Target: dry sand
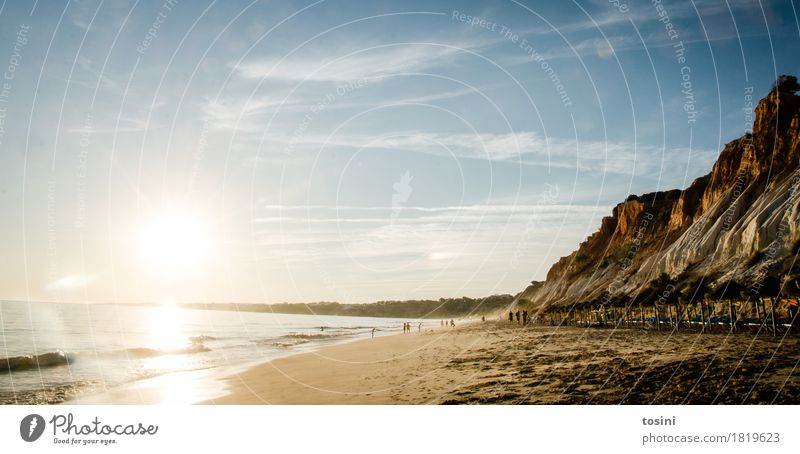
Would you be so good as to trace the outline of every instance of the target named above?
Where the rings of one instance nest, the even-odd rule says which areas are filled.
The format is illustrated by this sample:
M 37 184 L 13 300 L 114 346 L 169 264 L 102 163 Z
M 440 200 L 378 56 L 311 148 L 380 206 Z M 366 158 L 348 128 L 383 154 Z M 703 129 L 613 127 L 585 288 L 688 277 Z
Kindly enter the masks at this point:
M 562 404 L 800 403 L 800 348 L 800 340 L 796 334 L 774 338 L 770 335 L 736 334 L 656 333 L 630 329 L 589 329 L 566 327 L 522 327 L 504 322 L 487 322 L 467 325 L 454 329 L 442 329 L 369 339 L 325 348 L 315 352 L 274 360 L 223 380 L 227 394 L 204 402 L 220 404 L 417 404 L 506 403 Z

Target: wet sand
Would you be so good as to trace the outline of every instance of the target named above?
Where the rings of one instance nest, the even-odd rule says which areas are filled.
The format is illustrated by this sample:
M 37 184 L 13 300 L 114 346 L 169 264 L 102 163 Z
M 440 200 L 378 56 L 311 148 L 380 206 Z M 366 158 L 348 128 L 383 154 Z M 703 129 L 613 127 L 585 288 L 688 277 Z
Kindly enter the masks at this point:
M 713 334 L 649 332 L 633 329 L 610 329 L 528 326 L 524 328 L 507 322 L 471 323 L 455 329 L 441 329 L 370 339 L 324 348 L 319 351 L 276 360 L 223 379 L 225 394 L 203 402 L 211 404 L 618 404 L 738 404 L 800 403 L 800 336 L 773 337 L 769 334 Z

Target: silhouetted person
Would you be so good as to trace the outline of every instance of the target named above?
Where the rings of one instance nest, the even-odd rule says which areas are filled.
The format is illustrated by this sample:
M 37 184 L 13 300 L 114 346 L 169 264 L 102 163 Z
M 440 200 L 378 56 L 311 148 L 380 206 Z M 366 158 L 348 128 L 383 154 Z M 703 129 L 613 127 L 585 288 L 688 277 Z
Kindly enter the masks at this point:
M 514 319 L 514 315 L 512 311 L 510 311 L 509 314 L 509 321 L 513 323 Z
M 482 316 L 482 322 L 485 322 L 485 316 Z
M 376 328 L 372 328 L 371 335 L 372 333 L 372 338 L 374 338 L 374 333 L 375 335 Z
M 453 319 L 451 319 L 450 324 L 451 327 L 455 327 L 455 324 Z
M 523 310 L 522 316 L 523 318 L 523 325 L 526 325 L 528 320 L 528 315 L 527 310 Z
M 418 332 L 421 332 L 421 329 L 422 323 L 419 323 L 418 330 Z
M 519 324 L 520 320 L 520 314 L 521 316 L 519 309 L 518 312 L 517 310 L 515 314 L 516 318 L 516 320 Z

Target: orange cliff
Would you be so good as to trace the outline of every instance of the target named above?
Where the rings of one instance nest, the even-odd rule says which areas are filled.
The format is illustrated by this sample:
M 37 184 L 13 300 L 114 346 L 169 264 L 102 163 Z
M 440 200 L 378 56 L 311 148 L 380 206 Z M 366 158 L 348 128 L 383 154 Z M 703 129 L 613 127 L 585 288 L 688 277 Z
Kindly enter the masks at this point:
M 757 284 L 765 279 L 786 280 L 787 275 L 800 275 L 790 266 L 800 239 L 800 176 L 798 172 L 800 153 L 800 98 L 789 91 L 772 90 L 756 107 L 753 131 L 727 144 L 721 152 L 710 173 L 697 179 L 686 189 L 650 193 L 639 196 L 632 195 L 613 209 L 612 215 L 602 220 L 599 230 L 589 237 L 571 254 L 558 260 L 551 268 L 544 283 L 531 286 L 517 296 L 517 303 L 542 309 L 553 306 L 593 305 L 635 300 L 666 280 L 687 292 L 702 279 L 709 288 L 733 281 L 745 286 Z

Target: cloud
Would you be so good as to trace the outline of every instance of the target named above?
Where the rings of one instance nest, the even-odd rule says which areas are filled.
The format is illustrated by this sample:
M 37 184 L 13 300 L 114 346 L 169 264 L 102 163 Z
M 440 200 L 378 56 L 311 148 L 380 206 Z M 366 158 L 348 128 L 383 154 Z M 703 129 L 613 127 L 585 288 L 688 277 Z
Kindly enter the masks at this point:
M 675 43 L 665 31 L 651 2 L 628 3 L 630 10 L 624 13 L 609 7 L 607 0 L 592 0 L 596 8 L 600 8 L 600 13 L 589 11 L 590 16 L 581 13 L 576 16 L 577 20 L 553 24 L 556 28 L 540 27 L 523 31 L 521 36 L 545 36 L 561 33 L 567 41 L 557 40 L 554 44 L 537 49 L 537 54 L 547 60 L 596 56 L 604 60 L 620 53 L 672 47 Z M 716 0 L 695 0 L 691 2 L 664 3 L 664 7 L 671 21 L 677 22 L 681 41 L 684 45 L 733 40 L 741 36 L 740 31 L 728 23 L 732 13 L 761 15 L 759 2 L 748 0 L 730 0 L 723 2 Z M 505 64 L 524 64 L 530 62 L 530 55 L 517 55 L 503 58 Z M 692 26 L 684 26 L 683 22 L 697 20 L 698 16 L 704 21 L 705 29 Z M 632 24 L 636 25 L 643 36 L 643 43 L 634 31 Z M 589 33 L 597 36 L 589 38 L 584 37 Z
M 423 71 L 432 67 L 444 65 L 463 50 L 457 47 L 450 47 L 439 45 L 410 44 L 400 45 L 381 46 L 356 53 L 348 54 L 337 53 L 341 56 L 336 59 L 324 58 L 306 53 L 291 56 L 285 59 L 275 58 L 245 62 L 231 66 L 241 78 L 254 80 L 271 79 L 295 82 L 303 81 L 320 82 L 336 82 L 340 83 L 362 79 L 376 79 L 400 73 Z
M 312 264 L 320 269 L 348 270 L 347 275 L 366 272 L 374 279 L 375 273 L 388 272 L 395 279 L 402 275 L 424 280 L 445 270 L 447 279 L 460 279 L 452 274 L 473 273 L 483 265 L 490 263 L 508 267 L 508 258 L 520 254 L 527 260 L 540 260 L 546 265 L 574 247 L 575 238 L 583 237 L 587 228 L 594 228 L 602 217 L 611 213 L 611 205 L 571 204 L 556 203 L 525 204 L 499 203 L 440 206 L 405 206 L 396 218 L 391 206 L 337 206 L 315 205 L 264 205 L 258 210 L 260 216 L 252 221 L 254 234 L 248 247 L 253 251 L 256 261 L 267 266 L 305 270 Z
M 267 123 L 267 118 L 254 119 L 260 117 L 269 109 L 289 108 L 289 104 L 269 98 L 263 97 L 229 102 L 230 101 L 213 100 L 209 99 L 201 106 L 202 118 L 210 128 L 218 130 L 235 131 L 239 133 L 250 133 L 263 130 Z
M 558 31 L 564 34 L 589 31 L 599 28 L 606 30 L 613 29 L 620 26 L 627 26 L 632 21 L 638 24 L 653 24 L 659 17 L 652 2 L 627 2 L 629 10 L 623 13 L 616 9 L 610 8 L 607 0 L 592 0 L 596 8 L 600 8 L 601 14 L 589 12 L 591 18 L 581 13 L 578 20 L 562 24 L 557 24 Z M 730 11 L 759 11 L 759 3 L 752 0 L 694 0 L 679 2 L 664 2 L 664 10 L 672 20 L 695 19 L 698 13 L 706 20 L 713 16 L 730 16 Z M 553 30 L 544 30 L 551 33 Z
M 511 219 L 530 221 L 535 217 L 537 221 L 559 219 L 566 213 L 595 212 L 604 213 L 610 211 L 610 207 L 604 206 L 551 204 L 478 204 L 472 205 L 427 207 L 421 206 L 402 206 L 399 210 L 404 223 L 412 224 L 425 223 L 448 223 L 455 219 L 461 222 L 498 222 Z M 389 206 L 337 206 L 315 205 L 265 205 L 260 208 L 266 211 L 265 215 L 253 218 L 251 222 L 255 224 L 334 224 L 338 223 L 361 224 L 391 224 L 396 208 Z
M 609 58 L 622 47 L 627 44 L 627 38 L 619 37 L 608 37 L 608 39 L 595 38 L 582 41 L 577 44 L 573 47 L 580 56 L 593 54 L 602 59 L 606 59 Z
M 66 275 L 50 283 L 46 287 L 47 290 L 55 291 L 58 290 L 74 290 L 86 287 L 96 280 L 95 276 L 77 275 Z
M 393 96 L 393 93 L 384 94 L 382 99 L 369 98 L 361 100 L 344 101 L 336 91 L 323 91 L 313 95 L 306 93 L 285 99 L 286 95 L 279 96 L 274 94 L 247 98 L 232 98 L 221 100 L 208 99 L 201 105 L 202 117 L 214 130 L 233 131 L 237 133 L 261 133 L 268 123 L 271 115 L 277 112 L 313 113 L 315 108 L 323 104 L 326 111 L 373 108 L 383 106 L 422 103 L 431 103 L 475 94 L 490 89 L 493 84 L 472 88 L 465 88 L 408 96 Z
M 353 266 L 353 262 L 377 271 L 395 270 L 409 266 L 416 270 L 438 270 L 450 266 L 474 268 L 476 260 L 498 259 L 522 250 L 527 252 L 542 244 L 548 245 L 562 235 L 567 239 L 582 235 L 587 226 L 596 224 L 601 216 L 609 214 L 612 207 L 597 205 L 569 205 L 557 204 L 481 204 L 457 206 L 404 206 L 399 216 L 395 217 L 391 206 L 266 205 L 261 208 L 262 216 L 253 220 L 254 236 L 252 243 L 259 261 L 290 264 L 307 267 L 309 263 L 336 263 L 336 267 Z
M 144 114 L 138 114 L 133 116 L 119 115 L 115 117 L 95 118 L 92 123 L 74 127 L 64 128 L 64 131 L 71 134 L 89 135 L 96 134 L 115 134 L 133 132 L 143 132 L 166 128 L 165 125 L 147 119 Z
M 71 4 L 71 6 L 68 11 L 68 17 L 73 25 L 84 31 L 89 31 L 90 25 L 93 19 L 98 13 L 101 2 L 94 0 L 74 0 Z
M 354 149 L 393 150 L 449 157 L 518 163 L 525 165 L 565 168 L 576 168 L 583 171 L 604 172 L 626 175 L 647 175 L 662 170 L 662 159 L 666 169 L 672 160 L 683 165 L 690 154 L 704 164 L 713 162 L 717 154 L 709 150 L 680 147 L 663 147 L 625 142 L 546 138 L 532 131 L 525 131 L 509 133 L 438 133 L 414 131 L 384 135 L 340 135 L 329 138 L 325 136 L 306 135 L 299 137 L 283 137 L 271 136 L 277 151 L 290 147 L 295 152 L 305 147 L 316 152 L 321 148 L 341 147 Z

